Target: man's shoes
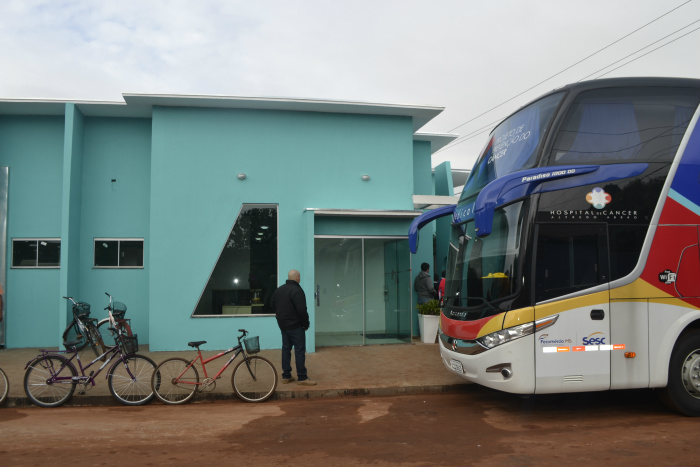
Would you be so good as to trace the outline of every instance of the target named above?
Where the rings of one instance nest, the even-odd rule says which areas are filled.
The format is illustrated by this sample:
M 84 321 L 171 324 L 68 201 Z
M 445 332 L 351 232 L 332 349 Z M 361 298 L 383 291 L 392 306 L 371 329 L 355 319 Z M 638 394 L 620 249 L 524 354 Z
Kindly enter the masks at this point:
M 318 384 L 315 381 L 308 379 L 304 380 L 301 380 L 297 382 L 297 385 L 308 386 L 314 386 Z
M 295 379 L 293 376 L 288 378 L 283 378 L 282 381 L 283 384 L 288 384 L 295 381 Z

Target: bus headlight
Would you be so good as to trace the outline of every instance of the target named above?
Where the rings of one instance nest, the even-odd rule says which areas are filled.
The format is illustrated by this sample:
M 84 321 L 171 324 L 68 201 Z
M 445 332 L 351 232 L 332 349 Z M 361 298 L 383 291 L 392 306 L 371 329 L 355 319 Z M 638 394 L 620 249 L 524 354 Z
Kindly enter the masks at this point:
M 557 321 L 559 315 L 554 315 L 537 321 L 524 324 L 497 331 L 475 339 L 478 344 L 487 349 L 491 349 L 498 346 L 526 336 L 551 326 Z

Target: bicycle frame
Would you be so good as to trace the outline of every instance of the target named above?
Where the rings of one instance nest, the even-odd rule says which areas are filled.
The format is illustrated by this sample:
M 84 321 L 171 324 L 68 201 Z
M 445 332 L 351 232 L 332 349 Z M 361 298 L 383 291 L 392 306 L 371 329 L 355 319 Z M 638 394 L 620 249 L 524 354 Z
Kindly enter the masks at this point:
M 106 345 L 99 336 L 94 336 L 92 334 L 88 329 L 87 322 L 90 322 L 96 329 L 97 321 L 95 318 L 85 317 L 81 318 L 77 309 L 79 303 L 75 301 L 72 297 L 64 297 L 63 298 L 70 301 L 72 304 L 71 310 L 73 315 L 73 319 L 67 327 L 65 332 L 69 332 L 67 331 L 74 327 L 77 334 L 84 336 L 85 341 L 85 345 L 89 344 L 93 347 L 98 346 L 100 351 L 106 351 Z M 95 350 L 95 354 L 99 351 Z M 97 340 L 93 339 L 97 337 Z
M 221 352 L 205 360 L 202 355 L 201 350 L 197 347 L 198 356 L 193 360 L 190 363 L 176 379 L 179 384 L 187 385 L 185 384 L 201 386 L 205 383 L 202 382 L 196 382 L 180 381 L 179 378 L 190 368 L 195 365 L 198 360 L 199 362 L 204 374 L 204 380 L 209 379 L 206 369 L 206 364 L 211 362 L 225 355 L 235 352 L 235 353 L 223 366 L 212 379 L 216 380 L 220 378 L 222 374 L 240 354 L 244 352 L 242 344 L 239 343 L 237 346 Z
M 33 359 L 25 365 L 25 371 L 30 364 L 39 358 L 51 355 L 63 355 L 66 360 L 56 372 L 52 370 L 51 380 L 56 383 L 66 382 L 87 384 L 89 382 L 94 388 L 95 384 L 95 379 L 108 364 L 114 360 L 118 354 L 119 358 L 112 364 L 115 365 L 123 361 L 130 377 L 134 377 L 128 366 L 127 360 L 120 350 L 119 346 L 115 345 L 89 363 L 85 366 L 83 366 L 78 350 L 50 350 L 40 349 L 40 355 Z M 80 369 L 80 375 L 75 377 L 57 376 L 66 366 L 71 366 L 77 370 Z M 110 355 L 97 370 L 90 372 L 90 375 L 85 375 L 85 371 L 108 355 Z M 76 358 L 78 362 L 78 368 L 77 368 L 73 362 Z M 71 354 L 70 358 L 67 358 L 67 354 Z

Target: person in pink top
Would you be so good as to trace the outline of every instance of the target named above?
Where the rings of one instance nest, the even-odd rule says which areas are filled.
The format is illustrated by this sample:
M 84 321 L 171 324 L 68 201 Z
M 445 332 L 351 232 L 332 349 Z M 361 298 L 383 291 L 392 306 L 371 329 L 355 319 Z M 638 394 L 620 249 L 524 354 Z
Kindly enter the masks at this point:
M 446 278 L 445 280 L 446 272 L 444 269 L 441 274 L 441 279 L 438 288 L 438 294 L 440 302 L 442 302 L 444 297 L 445 291 L 445 286 Z

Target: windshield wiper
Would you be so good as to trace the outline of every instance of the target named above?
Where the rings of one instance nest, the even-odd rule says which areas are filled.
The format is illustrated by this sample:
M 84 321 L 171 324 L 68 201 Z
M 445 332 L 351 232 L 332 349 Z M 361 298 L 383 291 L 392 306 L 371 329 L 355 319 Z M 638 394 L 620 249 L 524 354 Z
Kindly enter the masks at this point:
M 468 300 L 479 300 L 481 301 L 492 311 L 500 312 L 501 310 L 495 306 L 489 301 L 482 297 L 468 297 Z M 482 317 L 484 316 L 484 312 L 482 312 Z
M 478 300 L 487 306 L 490 311 L 502 312 L 502 311 L 491 302 L 482 297 L 464 297 L 463 300 L 467 301 L 472 300 Z M 449 305 L 451 299 L 456 299 L 454 298 L 460 299 L 459 305 L 451 305 L 454 306 L 458 306 L 462 307 L 461 300 L 463 299 L 458 295 L 452 296 L 446 296 L 444 302 L 445 304 Z M 468 306 L 465 306 L 463 308 L 472 308 Z

